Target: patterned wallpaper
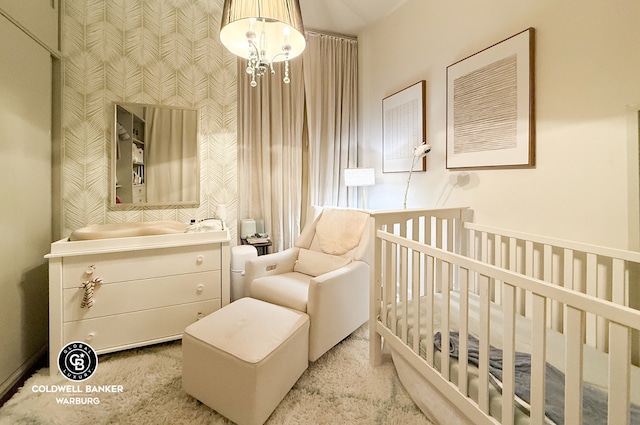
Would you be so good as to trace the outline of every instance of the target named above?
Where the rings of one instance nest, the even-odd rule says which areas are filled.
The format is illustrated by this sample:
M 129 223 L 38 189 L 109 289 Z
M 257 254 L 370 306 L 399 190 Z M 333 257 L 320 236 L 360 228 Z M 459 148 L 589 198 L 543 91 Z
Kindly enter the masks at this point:
M 63 56 L 62 69 L 62 181 L 61 226 L 63 237 L 78 228 L 91 224 L 132 221 L 173 220 L 184 221 L 213 217 L 219 203 L 227 206 L 227 221 L 235 241 L 236 227 L 237 173 L 236 120 L 236 57 L 226 51 L 219 40 L 220 17 L 222 12 L 222 0 L 64 0 L 62 7 L 61 47 Z M 200 141 L 201 169 L 201 202 L 199 208 L 171 207 L 166 208 L 136 207 L 117 209 L 109 207 L 113 115 L 112 102 L 134 102 L 172 106 L 198 107 L 201 111 Z

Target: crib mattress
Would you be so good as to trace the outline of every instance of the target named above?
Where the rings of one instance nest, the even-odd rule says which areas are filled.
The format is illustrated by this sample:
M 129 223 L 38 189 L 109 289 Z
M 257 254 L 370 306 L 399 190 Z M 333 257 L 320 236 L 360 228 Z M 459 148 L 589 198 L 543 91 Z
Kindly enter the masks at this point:
M 583 380 L 605 391 L 608 385 L 607 354 L 585 345 L 584 353 Z M 561 371 L 564 371 L 565 346 L 563 334 L 548 328 L 547 333 L 547 363 Z M 516 322 L 516 352 L 531 353 L 531 321 L 527 318 L 518 315 Z M 492 303 L 490 311 L 490 344 L 497 348 L 502 348 L 502 311 L 499 305 Z M 422 297 L 419 302 L 420 310 L 420 336 L 419 351 L 422 358 L 426 357 L 426 344 L 432 342 L 430 337 L 427 343 L 426 329 L 429 307 L 426 297 Z M 473 294 L 469 295 L 469 334 L 476 337 L 479 335 L 479 315 L 480 307 L 479 298 Z M 459 330 L 459 294 L 451 290 L 450 298 L 449 332 Z M 392 322 L 396 321 L 396 335 L 401 335 L 404 321 L 404 307 L 400 302 L 396 307 L 395 316 L 391 306 L 387 310 L 387 326 L 392 329 Z M 640 404 L 640 368 L 632 366 L 631 377 L 631 402 L 636 405 Z M 478 389 L 478 369 L 469 363 L 468 368 L 468 385 L 470 397 L 477 401 Z M 501 395 L 497 388 L 493 387 L 490 390 L 490 414 L 500 420 L 501 412 Z M 433 333 L 441 331 L 441 318 L 442 294 L 435 294 L 433 306 Z M 408 345 L 413 346 L 414 311 L 413 303 L 409 302 L 407 321 Z M 458 360 L 450 358 L 450 380 L 457 385 L 458 379 Z M 530 423 L 526 407 L 516 413 L 516 423 L 523 425 Z M 440 352 L 435 350 L 434 361 L 436 369 L 440 370 Z M 398 363 L 398 354 L 394 352 L 394 363 Z M 416 401 L 419 394 L 414 399 L 419 406 L 424 403 Z M 404 387 L 416 386 L 412 383 Z M 411 393 L 410 388 L 406 389 Z

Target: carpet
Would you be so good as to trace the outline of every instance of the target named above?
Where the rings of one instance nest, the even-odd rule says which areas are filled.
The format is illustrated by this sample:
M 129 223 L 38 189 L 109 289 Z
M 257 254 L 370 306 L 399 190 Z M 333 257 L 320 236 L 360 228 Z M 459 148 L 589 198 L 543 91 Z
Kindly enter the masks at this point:
M 75 383 L 61 376 L 49 377 L 49 368 L 43 368 L 28 379 L 25 384 L 0 410 L 0 425 L 30 424 L 57 425 L 94 424 L 233 424 L 228 420 L 184 392 L 181 385 L 181 341 L 174 341 L 100 356 L 96 373 L 85 382 Z M 366 324 L 309 366 L 305 372 L 267 421 L 268 425 L 285 424 L 289 425 L 326 424 L 361 424 L 418 425 L 431 424 L 412 401 L 400 383 L 390 358 L 386 358 L 382 365 L 374 368 L 368 362 L 368 327 Z M 59 386 L 80 386 L 68 391 L 84 393 L 79 397 L 54 392 Z

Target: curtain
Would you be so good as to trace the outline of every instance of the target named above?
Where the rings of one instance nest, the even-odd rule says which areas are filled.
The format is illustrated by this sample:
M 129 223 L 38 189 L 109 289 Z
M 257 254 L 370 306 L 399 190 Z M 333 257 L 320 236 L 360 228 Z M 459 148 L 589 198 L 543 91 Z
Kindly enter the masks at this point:
M 266 232 L 272 237 L 275 252 L 292 246 L 300 231 L 301 219 L 305 218 L 307 205 L 357 206 L 356 192 L 344 187 L 343 168 L 357 167 L 357 40 L 307 31 L 307 46 L 302 56 L 291 60 L 291 84 L 282 84 L 283 66 L 276 66 L 276 72 L 257 79 L 258 87 L 250 88 L 250 78 L 245 71 L 246 60 L 238 59 L 238 80 L 239 218 L 263 218 Z
M 343 37 L 312 32 L 307 32 L 307 45 L 303 55 L 304 79 L 306 97 L 307 119 L 309 146 L 309 201 L 311 205 L 338 206 L 357 206 L 356 191 L 344 185 L 344 168 L 357 167 L 357 40 Z
M 148 107 L 145 116 L 146 135 L 145 146 L 145 178 L 148 203 L 167 202 L 193 202 L 198 199 L 199 182 L 197 178 L 198 157 L 197 152 L 197 111 Z
M 275 63 L 276 72 L 257 79 L 258 87 L 250 87 L 250 78 L 246 72 L 247 60 L 238 59 L 238 144 L 239 148 L 238 171 L 239 189 L 238 193 L 239 211 L 239 218 L 264 219 L 265 230 L 271 237 L 274 251 L 279 251 L 292 246 L 300 231 L 302 184 L 302 163 L 304 108 L 304 88 L 301 58 L 295 58 L 290 63 L 290 84 L 283 84 L 284 67 Z

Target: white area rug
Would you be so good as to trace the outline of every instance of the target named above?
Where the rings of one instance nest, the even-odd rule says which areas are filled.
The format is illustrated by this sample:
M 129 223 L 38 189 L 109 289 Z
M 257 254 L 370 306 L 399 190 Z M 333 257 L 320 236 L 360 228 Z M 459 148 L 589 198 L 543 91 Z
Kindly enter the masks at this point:
M 177 341 L 153 346 L 100 356 L 96 373 L 85 382 L 73 383 L 60 376 L 48 377 L 48 368 L 40 370 L 27 381 L 22 389 L 0 409 L 0 424 L 62 424 L 66 425 L 85 424 L 95 425 L 108 424 L 232 424 L 228 420 L 184 392 L 181 385 L 181 342 Z M 267 421 L 268 425 L 281 424 L 299 425 L 315 424 L 338 425 L 371 424 L 416 425 L 431 424 L 410 399 L 399 382 L 393 364 L 388 359 L 378 368 L 370 366 L 368 358 L 368 327 L 366 324 L 311 365 Z M 75 405 L 61 404 L 56 400 L 71 397 L 50 392 L 34 391 L 34 386 L 53 386 L 80 385 L 84 399 L 92 397 L 94 404 Z M 85 394 L 87 386 L 122 386 L 122 392 Z

